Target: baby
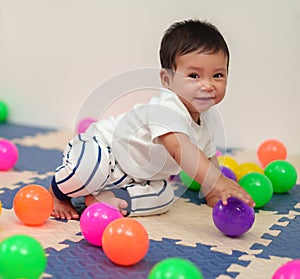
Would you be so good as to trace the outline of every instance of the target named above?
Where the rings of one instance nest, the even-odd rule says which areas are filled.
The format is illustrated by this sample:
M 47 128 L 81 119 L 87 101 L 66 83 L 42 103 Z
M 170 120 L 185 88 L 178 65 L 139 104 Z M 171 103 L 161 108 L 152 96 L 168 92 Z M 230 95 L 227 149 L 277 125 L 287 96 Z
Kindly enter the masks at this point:
M 209 206 L 213 206 L 220 198 L 225 205 L 230 196 L 238 198 L 251 206 L 255 205 L 248 193 L 235 182 L 223 176 L 219 170 L 214 139 L 216 125 L 213 107 L 222 101 L 226 92 L 229 61 L 229 51 L 225 40 L 214 25 L 197 20 L 186 20 L 172 24 L 165 33 L 161 42 L 160 53 L 161 66 L 160 75 L 162 88 L 159 96 L 155 96 L 146 104 L 137 105 L 129 112 L 92 124 L 86 132 L 75 136 L 65 149 L 63 164 L 57 168 L 49 190 L 53 195 L 55 204 L 52 216 L 63 219 L 78 219 L 79 215 L 71 203 L 71 198 L 84 197 L 86 206 L 99 201 L 108 203 L 116 207 L 126 216 L 145 216 L 167 212 L 174 201 L 174 192 L 168 181 L 169 177 L 183 170 L 201 184 L 201 190 Z

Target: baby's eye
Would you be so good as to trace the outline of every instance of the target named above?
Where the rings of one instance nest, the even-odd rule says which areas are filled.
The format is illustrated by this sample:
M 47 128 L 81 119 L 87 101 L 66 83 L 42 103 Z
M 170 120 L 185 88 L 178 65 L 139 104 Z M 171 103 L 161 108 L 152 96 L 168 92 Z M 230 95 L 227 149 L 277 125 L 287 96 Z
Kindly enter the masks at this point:
M 213 77 L 216 78 L 220 78 L 224 77 L 224 74 L 220 73 L 215 74 Z
M 189 75 L 190 78 L 197 79 L 201 76 L 197 75 L 199 74 L 193 73 Z

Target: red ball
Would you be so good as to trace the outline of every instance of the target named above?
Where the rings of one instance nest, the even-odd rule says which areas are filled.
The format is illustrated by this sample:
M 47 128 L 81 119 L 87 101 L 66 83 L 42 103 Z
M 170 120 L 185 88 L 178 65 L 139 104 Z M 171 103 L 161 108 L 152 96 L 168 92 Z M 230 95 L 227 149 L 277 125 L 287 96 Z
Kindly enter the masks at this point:
M 143 225 L 137 221 L 133 219 L 129 218 L 121 218 L 113 221 L 107 226 L 103 233 L 102 238 L 102 244 L 103 250 L 107 257 L 113 262 L 118 265 L 125 266 L 129 266 L 134 264 L 138 262 L 144 258 L 148 251 L 149 245 L 149 240 L 147 232 Z
M 274 139 L 270 139 L 263 142 L 259 147 L 257 151 L 257 156 L 262 166 L 264 167 L 269 163 L 275 160 L 285 160 L 287 156 L 287 152 L 286 148 L 283 143 L 279 141 Z
M 50 216 L 52 212 L 54 205 L 53 197 L 51 195 L 48 190 L 41 186 L 32 184 L 24 187 L 18 191 L 14 198 L 13 207 L 16 215 L 24 224 L 34 226 L 43 224 Z

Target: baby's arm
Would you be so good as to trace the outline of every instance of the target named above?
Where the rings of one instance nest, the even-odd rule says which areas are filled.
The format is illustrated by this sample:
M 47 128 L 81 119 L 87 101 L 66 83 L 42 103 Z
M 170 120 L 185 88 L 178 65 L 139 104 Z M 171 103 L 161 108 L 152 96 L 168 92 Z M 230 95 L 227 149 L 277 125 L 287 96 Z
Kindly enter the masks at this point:
M 234 181 L 227 178 L 222 175 L 218 167 L 215 166 L 204 154 L 198 147 L 193 144 L 185 134 L 179 133 L 169 133 L 159 137 L 161 141 L 170 154 L 185 172 L 191 177 L 192 177 L 201 184 L 201 190 L 205 196 L 210 198 L 214 197 L 214 203 L 221 198 L 223 203 L 226 206 L 228 197 L 235 197 L 252 206 L 255 206 L 254 202 L 249 194 Z M 210 205 L 214 205 L 211 202 Z
M 219 163 L 217 157 L 218 156 L 214 156 L 209 159 L 212 164 L 217 168 L 219 168 Z

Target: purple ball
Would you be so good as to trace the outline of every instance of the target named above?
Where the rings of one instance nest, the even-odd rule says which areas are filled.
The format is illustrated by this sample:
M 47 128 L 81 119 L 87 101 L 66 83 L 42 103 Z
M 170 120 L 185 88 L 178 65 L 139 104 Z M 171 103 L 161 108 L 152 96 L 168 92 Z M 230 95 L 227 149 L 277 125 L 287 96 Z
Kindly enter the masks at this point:
M 235 173 L 229 168 L 224 166 L 220 166 L 220 170 L 224 176 L 235 181 L 237 181 L 237 179 Z
M 221 200 L 217 202 L 213 209 L 212 213 L 213 221 L 216 227 L 223 233 L 228 236 L 233 237 L 237 237 L 247 232 L 252 226 L 254 222 L 255 218 L 255 213 L 253 208 L 236 198 L 231 197 L 227 201 L 227 206 L 223 205 Z

